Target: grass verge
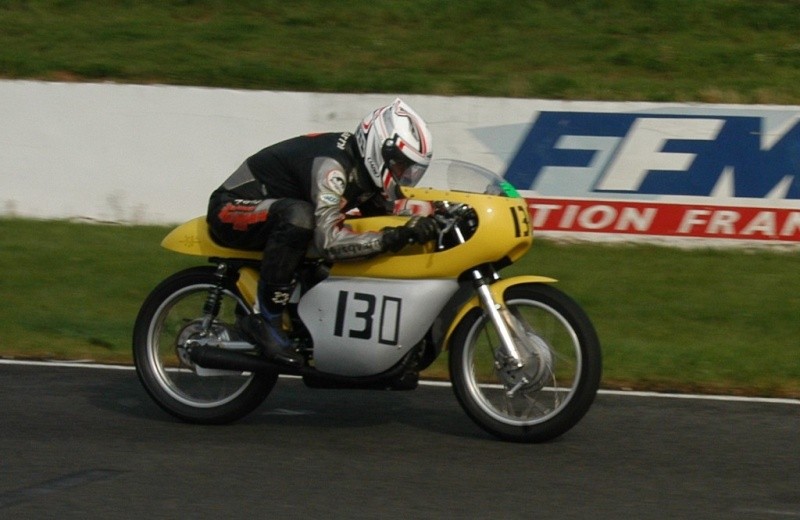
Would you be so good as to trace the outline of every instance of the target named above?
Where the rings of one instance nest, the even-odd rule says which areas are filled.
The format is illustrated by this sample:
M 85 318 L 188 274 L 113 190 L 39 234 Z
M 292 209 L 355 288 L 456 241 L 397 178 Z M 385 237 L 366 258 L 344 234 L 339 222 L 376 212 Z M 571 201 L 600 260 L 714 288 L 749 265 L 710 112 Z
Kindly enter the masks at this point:
M 387 2 L 352 0 L 345 4 L 323 0 L 279 1 L 159 0 L 84 2 L 69 0 L 13 0 L 0 3 L 0 77 L 80 81 L 111 81 L 261 89 L 336 92 L 380 92 L 568 99 L 678 101 L 797 104 L 800 100 L 800 51 L 796 36 L 800 28 L 800 4 L 791 0 L 594 0 L 501 2 L 494 0 Z
M 522 261 L 507 270 L 507 274 L 543 274 L 559 279 L 558 286 L 582 304 L 597 328 L 604 350 L 604 387 L 686 391 L 705 391 L 800 398 L 800 348 L 797 312 L 800 307 L 800 279 L 797 275 L 800 260 L 796 253 L 763 250 L 753 251 L 710 249 L 688 250 L 650 245 L 610 245 L 583 243 L 560 243 L 538 238 L 532 250 Z M 203 259 L 176 255 L 158 247 L 168 227 L 136 227 L 0 218 L 0 293 L 5 301 L 0 308 L 0 356 L 47 359 L 90 359 L 100 362 L 131 363 L 130 344 L 132 325 L 141 302 L 159 281 L 179 269 L 202 263 Z M 446 355 L 428 371 L 427 376 L 446 377 Z

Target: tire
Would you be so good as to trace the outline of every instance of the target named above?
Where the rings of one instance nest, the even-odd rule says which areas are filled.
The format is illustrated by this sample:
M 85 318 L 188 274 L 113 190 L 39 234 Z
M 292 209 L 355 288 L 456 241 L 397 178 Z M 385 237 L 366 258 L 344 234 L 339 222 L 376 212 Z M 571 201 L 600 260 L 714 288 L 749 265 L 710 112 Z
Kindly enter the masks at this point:
M 594 327 L 580 306 L 559 290 L 544 284 L 518 284 L 506 289 L 504 296 L 506 306 L 528 340 L 514 342 L 523 355 L 538 351 L 546 363 L 540 365 L 547 368 L 538 379 L 532 374 L 526 374 L 535 384 L 521 382 L 517 372 L 495 368 L 495 359 L 503 359 L 499 339 L 493 324 L 480 308 L 471 309 L 456 328 L 450 343 L 449 369 L 455 395 L 468 416 L 483 429 L 501 439 L 516 442 L 545 442 L 560 436 L 579 422 L 589 409 L 596 395 L 602 372 L 601 349 Z M 506 393 L 516 384 L 521 385 L 511 397 Z M 534 369 L 526 367 L 522 371 Z
M 247 372 L 217 371 L 209 375 L 200 375 L 190 362 L 180 357 L 177 346 L 192 337 L 199 338 L 204 302 L 216 280 L 214 266 L 192 268 L 176 273 L 159 284 L 144 301 L 136 320 L 133 333 L 133 357 L 137 374 L 146 391 L 164 411 L 187 422 L 206 424 L 225 424 L 244 417 L 261 404 L 276 384 L 277 373 L 256 374 Z M 236 313 L 248 312 L 232 283 L 228 283 L 222 294 L 220 311 L 211 328 L 218 339 L 236 339 L 238 332 L 235 327 Z

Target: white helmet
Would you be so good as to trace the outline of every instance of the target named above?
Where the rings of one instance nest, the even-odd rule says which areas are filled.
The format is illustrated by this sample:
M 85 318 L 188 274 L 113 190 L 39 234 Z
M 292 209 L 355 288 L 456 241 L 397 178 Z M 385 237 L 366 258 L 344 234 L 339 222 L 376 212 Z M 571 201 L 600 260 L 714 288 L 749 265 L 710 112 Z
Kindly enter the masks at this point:
M 378 109 L 365 117 L 355 132 L 358 149 L 367 170 L 375 184 L 391 197 L 394 193 L 397 186 L 413 186 L 418 182 L 430 163 L 432 155 L 432 142 L 431 137 L 424 120 L 398 97 L 392 104 Z

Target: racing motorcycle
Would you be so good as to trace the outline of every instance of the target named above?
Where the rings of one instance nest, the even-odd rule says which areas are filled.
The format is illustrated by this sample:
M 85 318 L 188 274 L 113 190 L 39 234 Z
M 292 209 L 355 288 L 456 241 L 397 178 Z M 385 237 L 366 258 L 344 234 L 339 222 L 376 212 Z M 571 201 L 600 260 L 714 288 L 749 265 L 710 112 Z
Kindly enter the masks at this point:
M 601 349 L 594 327 L 577 302 L 553 286 L 554 278 L 529 275 L 501 278 L 500 271 L 523 257 L 533 242 L 526 203 L 511 185 L 487 169 L 460 161 L 434 161 L 417 187 L 402 189 L 409 202 L 432 205 L 439 232 L 436 241 L 407 247 L 399 253 L 331 264 L 309 256 L 296 274 L 297 286 L 284 317 L 284 327 L 306 362 L 302 368 L 288 368 L 266 360 L 240 330 L 238 322 L 249 313 L 258 312 L 256 300 L 261 252 L 229 249 L 212 241 L 203 216 L 182 224 L 165 237 L 161 246 L 180 253 L 208 258 L 210 264 L 184 269 L 161 282 L 145 300 L 136 319 L 133 335 L 133 355 L 139 379 L 150 396 L 164 411 L 188 422 L 208 424 L 228 423 L 249 414 L 265 400 L 283 373 L 299 376 L 309 388 L 412 389 L 418 386 L 419 374 L 447 350 L 450 381 L 459 404 L 476 424 L 500 439 L 521 442 L 544 442 L 560 436 L 581 420 L 594 400 L 601 377 Z M 409 216 L 349 217 L 346 224 L 358 232 L 403 224 Z

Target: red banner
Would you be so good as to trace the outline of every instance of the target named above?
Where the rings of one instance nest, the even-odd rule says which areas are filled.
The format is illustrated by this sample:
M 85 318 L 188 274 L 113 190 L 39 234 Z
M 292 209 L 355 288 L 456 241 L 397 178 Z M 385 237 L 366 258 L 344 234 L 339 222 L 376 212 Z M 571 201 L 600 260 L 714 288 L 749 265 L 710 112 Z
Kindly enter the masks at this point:
M 545 231 L 647 235 L 792 242 L 800 242 L 800 209 L 676 204 L 656 202 L 652 203 L 583 199 L 540 198 L 527 198 L 534 229 Z

